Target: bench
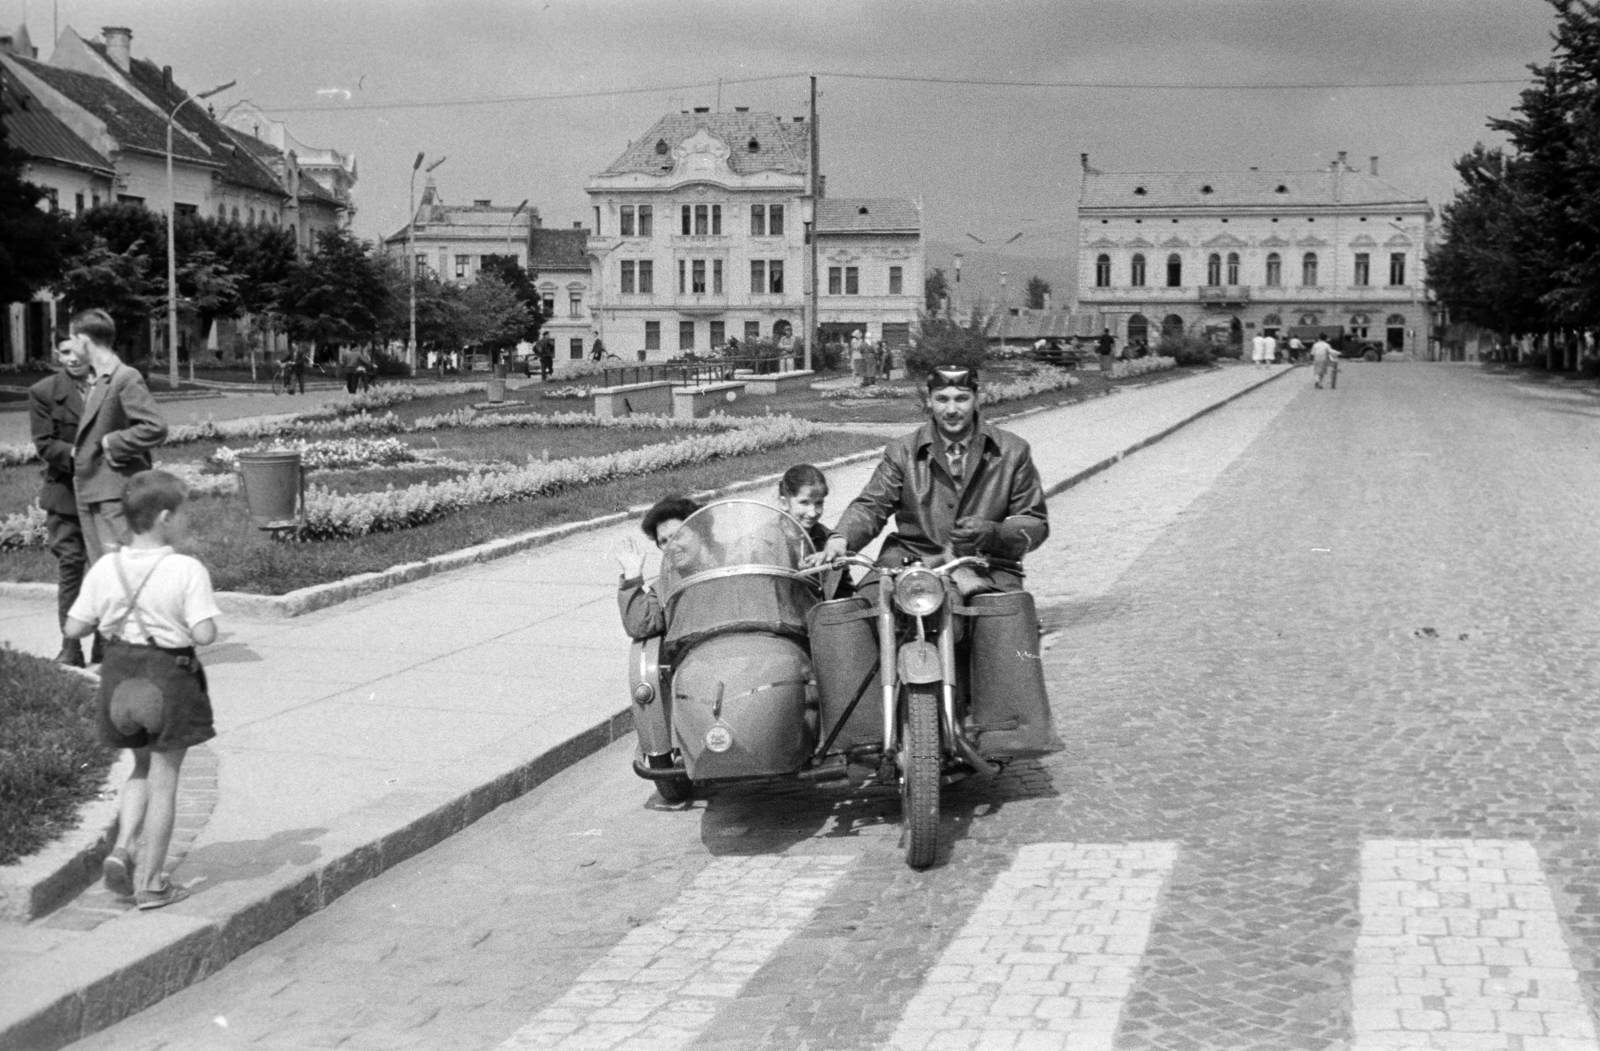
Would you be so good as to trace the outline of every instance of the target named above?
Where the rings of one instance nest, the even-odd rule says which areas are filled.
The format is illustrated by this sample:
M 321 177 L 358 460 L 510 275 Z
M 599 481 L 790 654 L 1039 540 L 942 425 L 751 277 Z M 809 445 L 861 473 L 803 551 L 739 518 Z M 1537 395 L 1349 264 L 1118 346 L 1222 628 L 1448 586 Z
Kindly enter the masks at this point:
M 689 419 L 704 417 L 713 409 L 734 401 L 745 392 L 746 383 L 741 381 L 723 381 L 696 387 L 676 387 L 671 389 L 672 413 L 676 419 Z

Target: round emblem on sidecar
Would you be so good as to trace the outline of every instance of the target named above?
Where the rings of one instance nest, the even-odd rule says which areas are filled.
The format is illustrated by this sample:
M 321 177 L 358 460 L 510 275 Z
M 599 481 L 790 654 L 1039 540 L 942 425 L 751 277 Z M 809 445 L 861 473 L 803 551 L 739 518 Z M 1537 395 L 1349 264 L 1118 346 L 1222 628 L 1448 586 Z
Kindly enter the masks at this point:
M 706 747 L 713 753 L 722 753 L 727 751 L 733 746 L 733 736 L 731 730 L 724 724 L 716 723 L 707 732 L 705 738 Z

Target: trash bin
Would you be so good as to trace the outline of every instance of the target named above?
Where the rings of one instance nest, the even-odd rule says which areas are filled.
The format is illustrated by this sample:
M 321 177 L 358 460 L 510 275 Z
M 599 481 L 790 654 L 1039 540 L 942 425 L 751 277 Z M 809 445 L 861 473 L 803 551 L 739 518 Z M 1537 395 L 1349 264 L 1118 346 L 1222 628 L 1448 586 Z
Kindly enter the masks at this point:
M 267 530 L 294 527 L 304 509 L 304 480 L 300 452 L 294 449 L 277 448 L 271 449 L 239 452 L 238 460 L 243 487 L 252 523 L 258 528 Z
M 506 395 L 506 380 L 503 374 L 492 376 L 487 383 L 487 400 L 491 403 L 504 403 Z M 496 372 L 503 372 L 503 367 L 497 367 Z

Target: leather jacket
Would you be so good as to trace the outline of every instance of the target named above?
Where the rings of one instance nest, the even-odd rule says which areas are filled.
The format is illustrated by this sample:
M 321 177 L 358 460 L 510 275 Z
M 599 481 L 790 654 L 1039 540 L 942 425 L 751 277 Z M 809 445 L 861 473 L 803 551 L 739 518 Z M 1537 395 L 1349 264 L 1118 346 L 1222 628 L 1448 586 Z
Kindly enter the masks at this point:
M 845 539 L 849 551 L 857 551 L 872 541 L 892 515 L 897 529 L 883 544 L 880 563 L 896 564 L 912 559 L 928 560 L 942 553 L 957 519 L 971 517 L 998 525 L 992 537 L 977 553 L 987 556 L 993 569 L 1021 577 L 1021 558 L 1049 536 L 1048 514 L 1042 486 L 1026 440 L 982 422 L 980 418 L 966 454 L 964 478 L 959 485 L 953 480 L 937 430 L 932 421 L 886 446 L 882 460 L 861 494 L 846 508 L 832 533 Z

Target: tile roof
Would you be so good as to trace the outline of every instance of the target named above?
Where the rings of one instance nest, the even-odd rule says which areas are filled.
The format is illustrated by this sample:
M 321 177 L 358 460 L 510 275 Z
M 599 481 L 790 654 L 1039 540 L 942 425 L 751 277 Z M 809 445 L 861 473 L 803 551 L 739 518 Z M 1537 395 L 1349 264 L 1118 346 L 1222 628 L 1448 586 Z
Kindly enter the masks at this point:
M 1338 172 L 1328 169 L 1305 171 L 1188 172 L 1086 172 L 1080 199 L 1080 208 L 1140 209 L 1144 208 L 1274 206 L 1281 207 L 1342 205 L 1427 204 L 1421 196 L 1402 190 L 1369 173 L 1346 168 Z
M 214 159 L 223 164 L 223 179 L 238 186 L 281 197 L 288 197 L 274 170 L 261 158 L 241 149 L 235 139 L 207 110 L 202 101 L 195 101 L 178 111 L 177 123 L 203 143 Z M 132 59 L 127 75 L 138 88 L 164 112 L 170 112 L 189 96 L 179 86 L 169 82 L 164 71 L 147 59 Z M 90 43 L 92 47 L 104 53 L 104 44 Z
M 587 242 L 589 231 L 585 229 L 569 229 L 536 227 L 532 232 L 530 242 L 529 269 L 536 271 L 540 269 L 588 269 Z
M 287 158 L 276 146 L 231 126 L 218 124 L 235 147 L 252 156 L 258 162 L 274 173 L 278 170 L 277 165 L 283 165 L 287 171 Z M 302 168 L 300 172 L 300 199 L 324 201 L 342 208 L 345 204 Z M 281 183 L 274 184 L 281 187 Z
M 12 55 L 11 60 L 52 87 L 84 110 L 105 123 L 111 134 L 124 149 L 132 149 L 165 157 L 167 120 L 111 82 L 93 75 L 54 67 Z M 174 135 L 174 156 L 187 161 L 216 165 L 222 163 L 184 134 Z
M 823 198 L 817 205 L 817 229 L 820 234 L 862 232 L 894 232 L 917 233 L 921 227 L 920 215 L 914 202 L 908 199 L 886 198 L 861 199 Z
M 115 172 L 110 160 L 100 154 L 70 129 L 28 92 L 11 72 L 0 67 L 0 89 L 4 96 L 5 108 L 4 121 L 10 144 L 32 158 L 57 162 L 114 176 Z
M 775 114 L 744 112 L 703 113 L 692 112 L 666 115 L 626 148 L 601 174 L 606 175 L 637 173 L 658 175 L 671 170 L 674 164 L 672 150 L 703 127 L 730 147 L 728 165 L 735 174 L 744 175 L 767 171 L 801 175 L 806 173 L 808 125 L 804 122 L 786 122 Z M 747 147 L 753 139 L 759 146 L 754 153 Z M 657 152 L 660 142 L 666 143 L 666 152 Z

